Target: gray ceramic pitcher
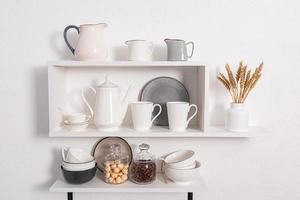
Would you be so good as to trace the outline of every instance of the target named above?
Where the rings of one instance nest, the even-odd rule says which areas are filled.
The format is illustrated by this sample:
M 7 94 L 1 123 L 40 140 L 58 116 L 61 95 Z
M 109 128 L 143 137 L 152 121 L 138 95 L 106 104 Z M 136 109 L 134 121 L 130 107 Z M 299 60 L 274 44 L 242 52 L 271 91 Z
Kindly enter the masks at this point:
M 194 48 L 194 44 L 192 41 L 186 42 L 184 40 L 178 39 L 165 39 L 164 41 L 166 42 L 167 46 L 167 60 L 170 61 L 186 61 L 193 56 Z M 192 45 L 191 52 L 189 56 L 187 52 L 187 47 L 188 45 Z

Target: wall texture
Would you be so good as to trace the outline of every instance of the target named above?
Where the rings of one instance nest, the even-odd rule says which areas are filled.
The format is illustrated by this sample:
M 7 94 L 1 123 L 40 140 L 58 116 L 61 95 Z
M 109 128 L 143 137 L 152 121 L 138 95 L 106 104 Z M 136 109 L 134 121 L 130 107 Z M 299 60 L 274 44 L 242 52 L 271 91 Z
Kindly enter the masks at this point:
M 266 66 L 263 78 L 248 100 L 248 107 L 251 112 L 252 122 L 265 126 L 269 133 L 255 133 L 251 139 L 207 139 L 179 140 L 175 139 L 171 141 L 174 145 L 165 146 L 166 140 L 146 139 L 152 146 L 153 152 L 157 155 L 180 148 L 191 148 L 197 150 L 199 159 L 203 162 L 202 175 L 207 187 L 207 194 L 197 194 L 197 199 L 221 200 L 259 199 L 264 200 L 299 199 L 300 171 L 300 137 L 299 133 L 300 105 L 299 65 L 300 61 L 300 25 L 299 0 L 263 0 L 259 1 L 249 0 L 189 0 L 185 1 L 173 0 L 154 0 L 150 1 L 130 0 L 123 1 L 109 0 L 72 1 L 2 0 L 0 4 L 0 112 L 0 199 L 49 199 L 58 200 L 64 198 L 64 194 L 50 194 L 48 189 L 59 172 L 59 148 L 63 145 L 71 145 L 89 147 L 94 143 L 95 139 L 57 139 L 48 137 L 47 66 L 46 61 L 73 58 L 63 41 L 62 32 L 66 25 L 73 24 L 104 22 L 109 23 L 109 37 L 111 44 L 111 59 L 122 59 L 123 42 L 128 39 L 139 38 L 149 39 L 155 43 L 161 51 L 164 46 L 163 39 L 167 37 L 182 38 L 195 41 L 196 45 L 194 60 L 199 60 L 209 66 L 211 79 L 210 83 L 211 93 L 211 122 L 221 123 L 223 119 L 222 114 L 229 103 L 229 98 L 215 78 L 218 71 L 227 62 L 236 66 L 242 58 L 253 69 L 263 60 Z M 167 199 L 184 199 L 184 194 L 173 195 L 157 194 L 148 197 L 140 194 L 131 194 L 127 196 L 90 194 L 79 194 L 74 197 L 80 199 L 151 199 L 155 197 Z M 130 143 L 140 143 L 143 139 L 130 139 Z M 156 58 L 160 59 L 164 56 L 157 54 Z

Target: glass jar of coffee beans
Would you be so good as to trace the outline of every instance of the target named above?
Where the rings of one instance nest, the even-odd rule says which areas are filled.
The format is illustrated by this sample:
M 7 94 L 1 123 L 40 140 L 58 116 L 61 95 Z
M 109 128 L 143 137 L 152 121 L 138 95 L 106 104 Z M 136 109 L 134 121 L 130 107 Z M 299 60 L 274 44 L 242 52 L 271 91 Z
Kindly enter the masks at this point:
M 128 179 L 129 165 L 128 156 L 125 156 L 121 154 L 121 150 L 120 145 L 115 144 L 110 147 L 110 153 L 105 157 L 104 170 L 104 179 L 106 183 L 113 184 L 120 184 L 126 182 Z
M 134 183 L 141 184 L 147 184 L 151 183 L 155 180 L 156 176 L 156 163 L 155 156 L 154 156 L 148 152 L 148 151 L 150 147 L 148 144 L 141 144 L 140 146 L 139 144 L 140 153 L 137 154 L 134 158 L 130 167 L 130 178 Z

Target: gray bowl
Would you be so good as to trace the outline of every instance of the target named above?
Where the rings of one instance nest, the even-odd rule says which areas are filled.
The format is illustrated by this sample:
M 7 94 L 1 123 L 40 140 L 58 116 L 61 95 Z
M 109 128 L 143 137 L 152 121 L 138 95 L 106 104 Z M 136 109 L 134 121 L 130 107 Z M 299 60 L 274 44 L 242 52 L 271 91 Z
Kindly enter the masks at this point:
M 87 170 L 81 171 L 69 171 L 65 170 L 61 165 L 61 169 L 64 177 L 67 182 L 73 184 L 80 184 L 85 183 L 89 181 L 94 178 L 97 169 L 97 165 L 96 165 L 92 168 Z

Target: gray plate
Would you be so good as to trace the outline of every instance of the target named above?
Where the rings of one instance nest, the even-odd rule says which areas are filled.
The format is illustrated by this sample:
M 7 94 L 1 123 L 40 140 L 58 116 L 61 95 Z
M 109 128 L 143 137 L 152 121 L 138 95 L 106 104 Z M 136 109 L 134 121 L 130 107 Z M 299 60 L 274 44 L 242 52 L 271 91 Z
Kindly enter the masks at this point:
M 98 169 L 101 171 L 105 170 L 104 169 L 104 166 L 105 158 L 110 152 L 110 146 L 114 145 L 115 144 L 119 144 L 121 147 L 121 153 L 123 156 L 127 156 L 128 158 L 129 163 L 131 163 L 132 159 L 132 150 L 130 146 L 125 139 L 124 139 L 120 137 L 107 137 L 100 139 L 94 146 L 93 151 L 92 149 L 92 154 L 94 157 L 96 161 Z
M 167 112 L 166 103 L 170 101 L 179 101 L 190 102 L 189 95 L 187 90 L 183 84 L 179 81 L 173 78 L 169 77 L 158 77 L 148 82 L 144 87 L 141 92 L 140 99 L 142 101 L 150 101 L 154 103 L 160 104 L 162 107 L 162 113 L 158 116 L 154 122 L 155 125 L 167 126 L 168 124 L 168 119 Z M 158 113 L 158 109 L 155 109 L 153 113 L 153 117 L 154 116 Z

